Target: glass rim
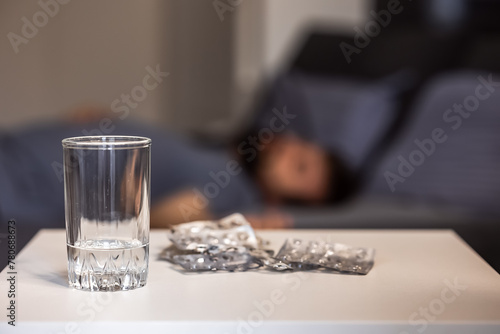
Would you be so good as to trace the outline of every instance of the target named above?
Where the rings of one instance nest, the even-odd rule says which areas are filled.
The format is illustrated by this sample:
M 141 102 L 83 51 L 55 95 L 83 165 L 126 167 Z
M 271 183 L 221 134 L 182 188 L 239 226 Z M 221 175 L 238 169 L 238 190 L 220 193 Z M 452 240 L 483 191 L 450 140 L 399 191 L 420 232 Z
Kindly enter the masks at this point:
M 138 136 L 120 135 L 102 135 L 100 136 L 81 136 L 66 138 L 62 140 L 62 144 L 63 148 L 88 149 L 128 149 L 149 147 L 152 142 L 150 138 Z

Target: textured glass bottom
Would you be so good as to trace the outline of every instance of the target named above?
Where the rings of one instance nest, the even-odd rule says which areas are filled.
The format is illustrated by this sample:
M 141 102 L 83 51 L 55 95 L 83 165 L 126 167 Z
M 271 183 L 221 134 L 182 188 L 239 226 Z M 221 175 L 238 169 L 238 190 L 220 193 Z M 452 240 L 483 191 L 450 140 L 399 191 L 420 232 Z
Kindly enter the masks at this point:
M 88 240 L 71 245 L 67 245 L 68 257 L 68 273 L 69 285 L 74 288 L 81 290 L 96 291 L 110 291 L 129 290 L 141 287 L 146 284 L 148 269 L 149 244 L 142 244 L 137 240 L 132 241 L 110 240 Z

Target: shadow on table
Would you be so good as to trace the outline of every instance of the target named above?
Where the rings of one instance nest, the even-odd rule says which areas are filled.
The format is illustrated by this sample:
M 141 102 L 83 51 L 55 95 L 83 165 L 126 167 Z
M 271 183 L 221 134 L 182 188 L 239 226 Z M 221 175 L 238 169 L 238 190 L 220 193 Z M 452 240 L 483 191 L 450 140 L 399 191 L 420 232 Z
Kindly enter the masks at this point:
M 46 274 L 35 273 L 36 276 L 41 279 L 50 283 L 61 286 L 65 287 L 69 287 L 68 282 L 68 275 L 66 271 L 60 271 L 62 272 Z

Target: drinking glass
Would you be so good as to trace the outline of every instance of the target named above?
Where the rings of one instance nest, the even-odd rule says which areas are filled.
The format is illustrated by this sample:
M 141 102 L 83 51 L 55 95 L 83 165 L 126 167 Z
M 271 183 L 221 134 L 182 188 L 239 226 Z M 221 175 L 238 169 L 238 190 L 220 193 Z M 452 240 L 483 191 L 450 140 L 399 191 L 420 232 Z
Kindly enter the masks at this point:
M 135 289 L 145 285 L 148 273 L 150 211 L 150 158 L 151 140 L 145 137 L 125 136 L 85 136 L 64 139 L 62 143 L 63 149 L 66 234 L 67 238 L 68 272 L 69 285 L 75 289 L 95 291 L 111 291 Z

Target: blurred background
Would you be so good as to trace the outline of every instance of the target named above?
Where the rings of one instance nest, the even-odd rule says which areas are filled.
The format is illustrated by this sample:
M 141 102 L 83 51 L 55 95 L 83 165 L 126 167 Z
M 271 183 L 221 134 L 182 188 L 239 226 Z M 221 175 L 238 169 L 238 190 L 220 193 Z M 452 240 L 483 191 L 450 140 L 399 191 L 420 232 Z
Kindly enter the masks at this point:
M 293 218 L 296 228 L 453 228 L 499 271 L 500 251 L 496 244 L 500 229 L 500 116 L 499 112 L 500 94 L 496 92 L 500 69 L 500 2 L 493 0 L 203 0 L 192 1 L 172 0 L 121 1 L 117 0 L 43 0 L 38 1 L 4 1 L 0 3 L 0 30 L 3 34 L 0 50 L 0 132 L 7 134 L 21 132 L 30 127 L 92 116 L 75 114 L 75 110 L 109 109 L 119 120 L 138 121 L 216 147 L 229 143 L 241 143 L 241 139 L 269 124 L 273 110 L 286 108 L 299 119 L 287 130 L 340 158 L 355 182 L 351 183 L 348 199 L 337 205 L 291 205 L 288 201 L 280 210 Z M 36 228 L 56 225 L 34 223 Z M 442 129 L 441 135 L 433 135 L 435 129 Z
M 32 21 L 33 15 L 42 9 L 37 1 L 8 1 L 2 4 L 0 26 L 4 34 L 1 50 L 2 95 L 1 128 L 9 128 L 60 116 L 79 103 L 100 103 L 108 105 L 121 94 L 129 92 L 146 74 L 145 67 L 159 64 L 161 69 L 172 74 L 158 90 L 154 90 L 131 115 L 145 121 L 185 131 L 205 132 L 214 129 L 228 131 L 249 111 L 248 105 L 262 81 L 270 79 L 287 65 L 311 26 L 324 26 L 333 31 L 341 30 L 350 31 L 354 25 L 362 23 L 372 2 L 364 0 L 348 1 L 337 0 L 329 1 L 232 1 L 238 5 L 220 9 L 218 14 L 215 1 L 100 1 L 72 1 L 60 6 L 59 11 L 25 44 L 20 44 L 16 54 L 6 34 L 12 32 L 22 36 L 23 16 Z

